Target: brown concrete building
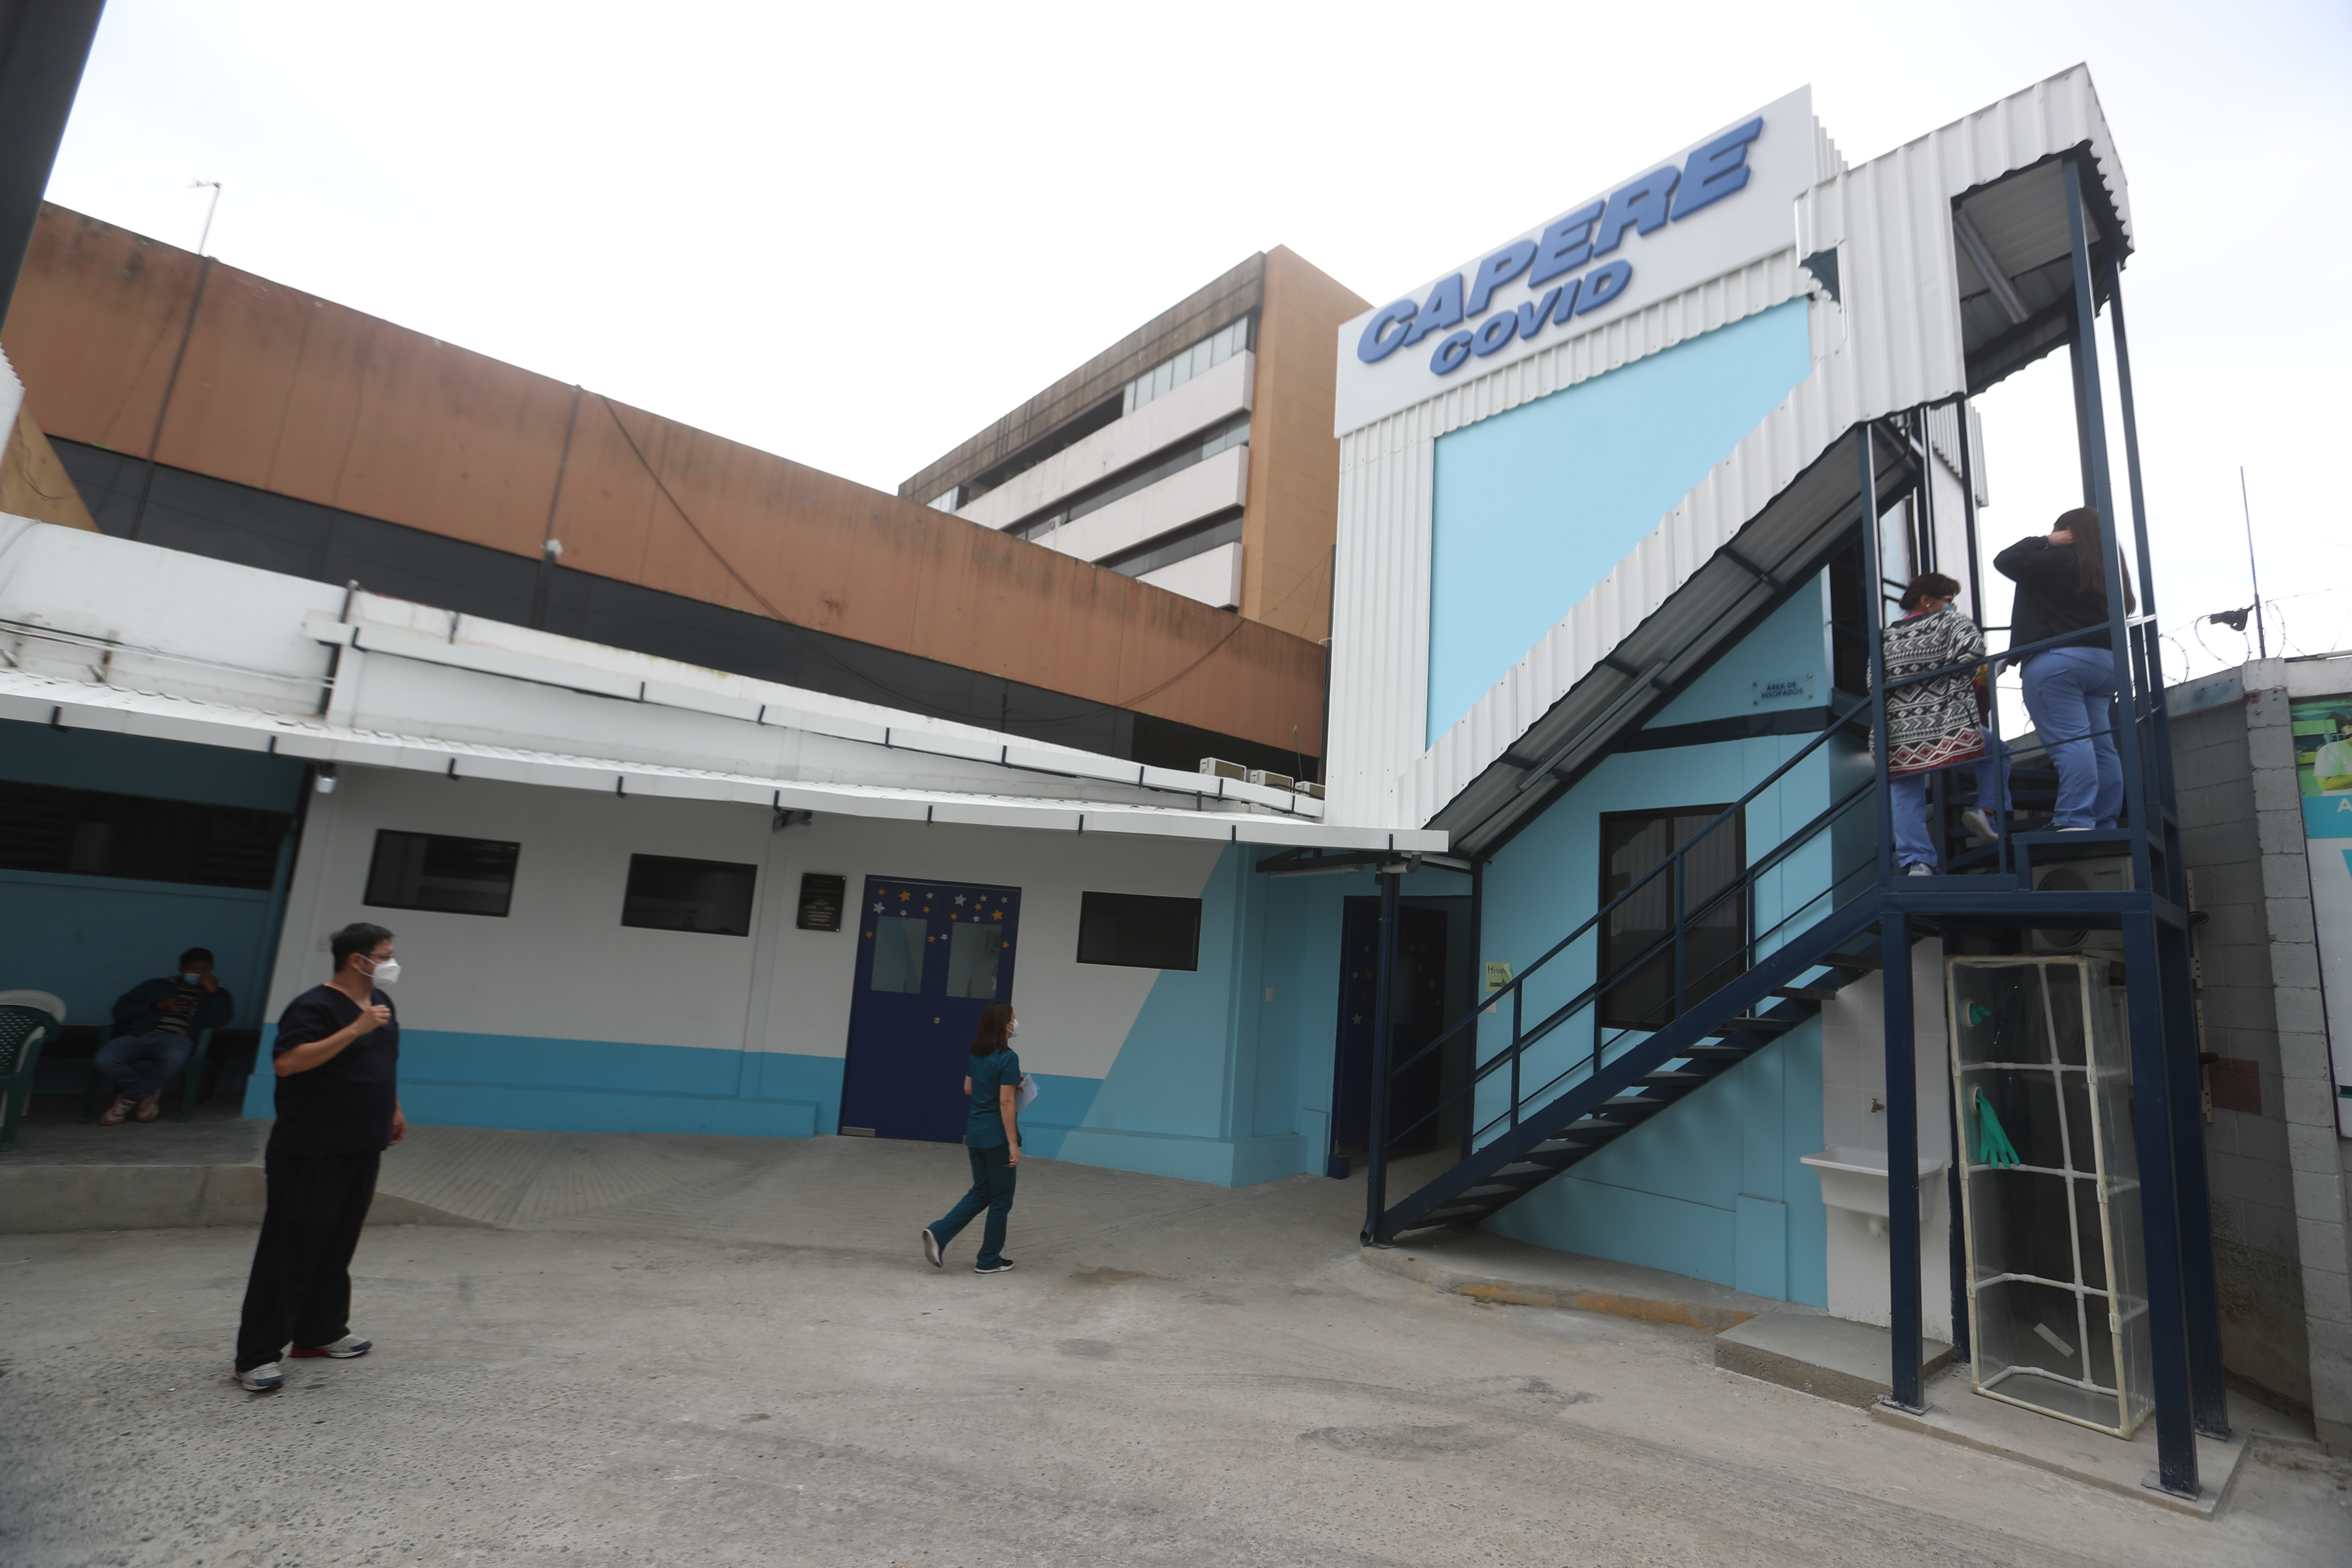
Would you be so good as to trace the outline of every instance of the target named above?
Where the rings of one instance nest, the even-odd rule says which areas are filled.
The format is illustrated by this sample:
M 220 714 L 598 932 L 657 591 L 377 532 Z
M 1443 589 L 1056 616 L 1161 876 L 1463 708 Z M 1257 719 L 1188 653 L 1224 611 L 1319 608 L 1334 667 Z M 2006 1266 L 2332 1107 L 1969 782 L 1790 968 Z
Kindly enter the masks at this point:
M 1328 637 L 1339 463 L 1332 419 L 1336 330 L 1370 304 L 1283 247 L 1254 256 L 1046 388 L 903 483 L 900 495 L 1318 642 Z
M 1208 752 L 1287 773 L 1321 752 L 1325 618 L 1337 456 L 1329 433 L 1331 325 L 1362 303 L 1283 251 L 1237 268 L 1207 329 L 1253 322 L 1257 360 L 1284 368 L 1280 386 L 1256 393 L 1259 452 L 1242 513 L 1252 567 L 1241 616 L 1180 591 L 684 426 L 56 206 L 46 207 L 0 338 L 27 387 L 26 403 L 102 531 L 635 649 L 1156 763 L 1186 767 Z M 1145 363 L 1184 330 L 1163 318 L 1098 374 L 1116 405 L 1129 361 Z M 1016 462 L 1039 444 L 1014 432 L 1002 445 Z

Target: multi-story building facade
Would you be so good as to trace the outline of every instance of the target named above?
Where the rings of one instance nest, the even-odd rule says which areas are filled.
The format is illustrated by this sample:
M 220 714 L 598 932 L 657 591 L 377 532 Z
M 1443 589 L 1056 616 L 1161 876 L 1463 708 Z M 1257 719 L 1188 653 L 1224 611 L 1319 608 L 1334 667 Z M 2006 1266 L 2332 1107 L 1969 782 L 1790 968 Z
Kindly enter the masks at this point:
M 1370 304 L 1285 247 L 1256 254 L 1045 389 L 901 484 L 900 496 L 1315 641 L 1328 636 L 1339 452 L 1329 425 L 1335 373 L 1329 346 L 1338 325 Z

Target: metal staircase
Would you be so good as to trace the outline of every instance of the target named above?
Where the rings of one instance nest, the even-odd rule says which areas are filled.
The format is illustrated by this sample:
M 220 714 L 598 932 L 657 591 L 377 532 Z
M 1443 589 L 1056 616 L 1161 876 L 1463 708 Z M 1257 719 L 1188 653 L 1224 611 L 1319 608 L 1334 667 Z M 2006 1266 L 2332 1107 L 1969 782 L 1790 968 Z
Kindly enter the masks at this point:
M 1391 1034 L 1391 946 L 1403 865 L 1380 865 L 1383 928 L 1375 997 L 1365 1242 L 1377 1246 L 1433 1226 L 1473 1226 L 1644 1125 L 1798 1026 L 1869 969 L 1882 971 L 1888 1171 L 1916 1170 L 1918 1135 L 1910 945 L 1924 932 L 2012 947 L 2036 928 L 2117 931 L 2126 990 L 2158 1434 L 2157 1485 L 2181 1496 L 2198 1495 L 2196 1433 L 2227 1433 L 2196 1056 L 2186 889 L 2118 270 L 2128 249 L 2078 149 L 2059 159 L 2074 288 L 2050 310 L 2073 362 L 2084 500 L 2135 552 L 2140 605 L 2131 614 L 2119 552 L 2105 563 L 2118 695 L 2112 729 L 2126 793 L 2121 826 L 2100 832 L 2015 831 L 1981 848 L 1951 843 L 1956 805 L 1938 784 L 1937 807 L 1953 848 L 1938 876 L 1898 875 L 1885 757 L 1818 816 L 1715 886 L 1744 852 L 1694 861 L 1693 848 L 1741 823 L 1750 804 L 1856 727 L 1885 732 L 1885 668 L 1875 609 L 1864 615 L 1874 696 L 1850 700 L 1794 755 L 1428 1044 L 1400 1053 Z M 1891 445 L 1913 473 L 1915 503 L 1932 511 L 1924 405 L 1857 426 L 1854 498 L 1802 522 L 1858 542 L 1870 605 L 1886 579 L 1877 552 L 1889 499 L 1880 481 L 1879 449 Z M 1923 1398 L 1918 1205 L 1895 1201 L 1888 1220 L 1893 1404 L 1917 1410 Z M 2096 317 L 2108 307 L 2132 526 L 2126 536 L 2111 482 Z M 1460 1135 L 1460 1155 L 1452 1167 L 1392 1205 L 1386 1194 L 1389 1152 L 1425 1146 L 1433 1131 Z M 2095 891 L 2054 877 L 2036 887 L 2035 863 L 2091 854 L 2129 861 L 2129 887 Z M 1428 1081 L 1433 1053 L 1467 1064 L 1458 1087 L 1432 1104 L 1404 1104 L 1398 1090 Z M 1966 439 L 1961 474 L 1970 604 L 1983 604 Z M 2069 640 L 2061 637 L 1994 653 L 2012 662 Z M 1485 850 L 1470 842 L 1474 932 Z M 1572 740 L 1519 785 L 1522 793 L 1583 742 Z M 1596 735 L 1633 699 L 1623 696 L 1586 725 Z

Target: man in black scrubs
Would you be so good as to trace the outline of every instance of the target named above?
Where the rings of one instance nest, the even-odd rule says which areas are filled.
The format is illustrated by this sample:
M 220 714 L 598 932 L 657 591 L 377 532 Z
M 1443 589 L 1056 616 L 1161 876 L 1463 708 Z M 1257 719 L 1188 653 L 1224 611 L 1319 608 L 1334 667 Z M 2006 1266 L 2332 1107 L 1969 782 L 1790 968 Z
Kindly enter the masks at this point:
M 349 1331 L 350 1264 L 373 1198 L 382 1152 L 402 1141 L 406 1129 L 396 1094 L 398 1026 L 389 999 L 380 988 L 398 978 L 391 931 L 356 922 L 335 933 L 330 945 L 336 969 L 331 980 L 295 997 L 280 1018 L 274 1045 L 277 1119 L 265 1154 L 267 1207 L 246 1296 L 234 1372 L 242 1387 L 260 1393 L 284 1384 L 281 1355 L 345 1359 L 365 1354 L 373 1342 Z

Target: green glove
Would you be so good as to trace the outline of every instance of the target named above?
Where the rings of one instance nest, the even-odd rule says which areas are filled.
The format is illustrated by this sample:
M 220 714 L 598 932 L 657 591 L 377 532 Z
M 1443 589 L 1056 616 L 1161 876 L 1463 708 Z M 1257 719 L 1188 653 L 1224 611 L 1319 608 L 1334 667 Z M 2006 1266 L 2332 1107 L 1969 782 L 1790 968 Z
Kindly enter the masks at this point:
M 1975 1163 L 1994 1168 L 2017 1167 L 2021 1160 L 1989 1101 L 1985 1098 L 1980 1089 L 1971 1089 L 1970 1099 L 1977 1113 L 1978 1131 Z

